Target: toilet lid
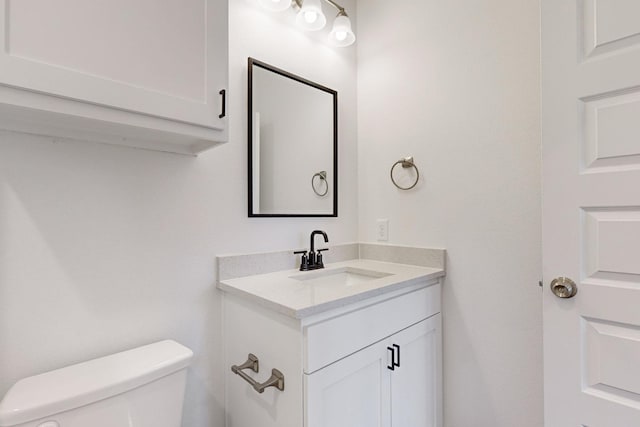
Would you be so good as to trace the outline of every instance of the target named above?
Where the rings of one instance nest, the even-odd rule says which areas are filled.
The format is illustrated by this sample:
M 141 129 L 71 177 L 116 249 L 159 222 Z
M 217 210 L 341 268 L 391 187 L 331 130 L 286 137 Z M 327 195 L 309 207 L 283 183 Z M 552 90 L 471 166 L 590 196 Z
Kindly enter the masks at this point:
M 96 402 L 138 387 L 188 367 L 193 356 L 193 352 L 175 341 L 167 340 L 63 368 L 20 380 L 10 389 L 0 404 L 0 427 L 9 427 L 46 417 Z

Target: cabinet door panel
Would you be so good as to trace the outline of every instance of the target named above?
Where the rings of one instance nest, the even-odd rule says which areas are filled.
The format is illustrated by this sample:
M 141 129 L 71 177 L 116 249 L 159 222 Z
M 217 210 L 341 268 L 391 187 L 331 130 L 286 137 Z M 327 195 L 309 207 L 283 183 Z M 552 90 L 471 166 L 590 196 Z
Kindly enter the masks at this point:
M 386 342 L 385 345 L 377 344 L 366 348 L 354 354 L 310 375 L 305 375 L 306 400 L 305 415 L 305 427 L 389 427 L 390 423 L 389 404 L 389 374 L 386 365 Z
M 218 116 L 221 106 L 219 91 L 226 86 L 227 50 L 227 2 L 219 0 L 111 0 L 63 0 L 52 2 L 37 0 L 0 0 L 0 84 L 70 99 L 222 130 L 222 121 Z
M 395 368 L 391 375 L 391 414 L 393 427 L 442 427 L 441 402 L 441 354 L 440 350 L 441 336 L 441 315 L 438 314 L 415 325 L 391 337 L 390 343 L 398 345 L 400 349 L 399 367 Z

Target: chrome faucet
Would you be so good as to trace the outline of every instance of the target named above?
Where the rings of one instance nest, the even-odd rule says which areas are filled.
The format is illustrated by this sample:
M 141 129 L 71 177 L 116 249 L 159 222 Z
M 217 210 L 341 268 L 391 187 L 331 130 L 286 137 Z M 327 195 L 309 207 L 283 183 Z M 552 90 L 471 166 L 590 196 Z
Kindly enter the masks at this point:
M 328 243 L 328 237 L 326 232 L 319 230 L 314 230 L 310 236 L 310 249 L 307 256 L 307 250 L 293 252 L 296 254 L 302 254 L 301 261 L 300 270 L 303 271 L 311 270 L 320 269 L 324 268 L 322 252 L 329 250 L 327 248 L 315 250 L 315 236 L 319 234 L 323 236 L 325 243 Z

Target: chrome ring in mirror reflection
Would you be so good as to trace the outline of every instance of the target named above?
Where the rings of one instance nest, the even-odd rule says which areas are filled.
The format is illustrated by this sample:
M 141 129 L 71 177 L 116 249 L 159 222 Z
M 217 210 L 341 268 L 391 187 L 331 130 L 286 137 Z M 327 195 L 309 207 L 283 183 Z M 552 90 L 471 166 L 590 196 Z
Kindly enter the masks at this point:
M 328 182 L 327 179 L 327 172 L 325 171 L 322 171 L 315 173 L 312 178 L 311 183 L 312 188 L 315 194 L 321 197 L 323 197 L 327 195 L 329 188 Z M 316 189 L 315 180 L 316 176 L 317 177 L 319 178 L 321 182 L 324 182 L 325 186 L 324 192 L 320 192 Z

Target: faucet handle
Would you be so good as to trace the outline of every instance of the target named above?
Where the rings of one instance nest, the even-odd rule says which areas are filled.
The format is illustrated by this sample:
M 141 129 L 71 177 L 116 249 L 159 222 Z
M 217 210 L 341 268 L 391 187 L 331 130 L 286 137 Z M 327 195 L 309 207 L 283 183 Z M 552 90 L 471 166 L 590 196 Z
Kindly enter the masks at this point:
M 324 268 L 324 266 L 322 252 L 327 251 L 330 249 L 328 248 L 324 248 L 322 249 L 318 249 L 317 252 L 316 260 L 316 264 L 318 267 L 319 268 Z
M 307 256 L 307 250 L 303 250 L 299 251 L 295 251 L 294 254 L 302 254 L 301 258 L 300 271 L 304 271 L 308 270 L 309 266 L 309 260 Z

